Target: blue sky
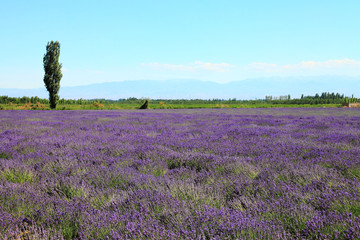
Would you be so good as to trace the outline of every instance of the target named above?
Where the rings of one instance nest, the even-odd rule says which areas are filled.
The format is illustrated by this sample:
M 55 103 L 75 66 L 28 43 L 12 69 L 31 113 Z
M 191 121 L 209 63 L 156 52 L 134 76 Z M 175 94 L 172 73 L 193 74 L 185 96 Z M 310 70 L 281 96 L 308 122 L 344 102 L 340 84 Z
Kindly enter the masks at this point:
M 53 40 L 59 41 L 61 45 L 61 54 L 60 61 L 63 65 L 63 73 L 62 86 L 74 86 L 111 81 L 138 80 L 197 79 L 209 81 L 224 82 L 243 80 L 248 78 L 333 75 L 350 76 L 360 76 L 360 0 L 343 0 L 259 1 L 224 0 L 220 1 L 187 0 L 175 1 L 136 0 L 128 1 L 27 1 L 1 1 L 0 17 L 0 88 L 34 88 L 43 87 L 43 69 L 42 60 L 47 42 Z

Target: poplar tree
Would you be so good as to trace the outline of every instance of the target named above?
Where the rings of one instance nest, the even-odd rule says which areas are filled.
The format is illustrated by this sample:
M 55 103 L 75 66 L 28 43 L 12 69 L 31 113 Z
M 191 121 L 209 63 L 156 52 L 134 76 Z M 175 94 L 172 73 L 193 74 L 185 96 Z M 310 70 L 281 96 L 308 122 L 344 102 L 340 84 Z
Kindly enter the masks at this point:
M 52 41 L 47 43 L 46 49 L 46 53 L 44 56 L 43 61 L 45 74 L 44 77 L 44 81 L 46 88 L 49 93 L 49 96 L 50 108 L 55 110 L 57 102 L 59 99 L 58 92 L 60 88 L 60 81 L 62 77 L 61 69 L 62 65 L 62 64 L 59 63 L 60 51 L 60 43 L 57 41 Z

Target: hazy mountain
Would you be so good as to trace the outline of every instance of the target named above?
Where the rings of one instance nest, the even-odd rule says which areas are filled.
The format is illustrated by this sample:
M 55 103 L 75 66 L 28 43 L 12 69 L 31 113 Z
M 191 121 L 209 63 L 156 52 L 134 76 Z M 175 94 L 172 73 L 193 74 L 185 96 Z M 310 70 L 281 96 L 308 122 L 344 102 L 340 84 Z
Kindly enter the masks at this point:
M 169 80 L 165 81 L 151 80 L 124 81 L 120 82 L 111 82 L 72 87 L 61 87 L 59 94 L 61 98 L 70 99 L 82 98 L 87 99 L 99 98 L 112 99 L 135 97 L 139 98 L 144 97 L 155 99 L 188 99 L 192 98 L 205 99 L 211 99 L 215 98 L 226 99 L 232 98 L 243 99 L 263 99 L 267 95 L 277 96 L 290 94 L 293 97 L 300 97 L 301 94 L 308 95 L 325 92 L 336 92 L 350 96 L 354 93 L 355 97 L 360 95 L 360 77 L 328 76 L 320 77 L 299 77 L 250 79 L 222 84 L 213 82 L 186 79 L 182 80 Z M 38 96 L 42 98 L 47 98 L 48 94 L 45 88 L 33 89 L 0 89 L 0 95 L 7 95 L 12 97 L 33 96 Z

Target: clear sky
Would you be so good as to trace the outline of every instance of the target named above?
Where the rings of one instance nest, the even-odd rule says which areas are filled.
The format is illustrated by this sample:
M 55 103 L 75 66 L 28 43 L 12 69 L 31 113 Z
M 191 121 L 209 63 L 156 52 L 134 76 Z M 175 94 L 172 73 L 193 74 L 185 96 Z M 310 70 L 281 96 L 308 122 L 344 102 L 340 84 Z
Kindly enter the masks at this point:
M 250 1 L 236 0 L 207 1 L 201 0 L 162 0 L 74 1 L 2 0 L 0 10 L 0 88 L 34 88 L 43 87 L 43 59 L 47 42 L 52 40 L 61 42 L 61 54 L 60 61 L 63 65 L 63 73 L 62 86 L 84 85 L 109 81 L 140 80 L 195 79 L 222 82 L 236 81 L 251 78 L 278 76 L 307 76 L 330 75 L 360 76 L 360 1 L 356 0 L 271 0 L 254 0 Z

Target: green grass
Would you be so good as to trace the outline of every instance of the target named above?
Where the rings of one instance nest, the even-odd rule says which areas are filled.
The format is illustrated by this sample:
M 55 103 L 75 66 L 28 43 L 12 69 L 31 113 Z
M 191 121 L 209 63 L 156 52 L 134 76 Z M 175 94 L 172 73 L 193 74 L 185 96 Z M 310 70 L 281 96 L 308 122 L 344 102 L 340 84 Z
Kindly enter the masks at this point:
M 76 188 L 69 184 L 61 184 L 57 186 L 59 192 L 68 200 L 70 200 L 74 198 L 75 197 L 80 197 L 84 195 L 84 192 L 80 189 L 76 189 Z
M 67 219 L 68 220 L 61 221 L 59 228 L 65 240 L 66 239 L 75 239 L 80 236 L 78 236 L 79 223 L 78 222 L 73 220 Z
M 353 215 L 357 217 L 360 216 L 360 203 L 354 202 L 356 203 L 350 203 L 352 202 L 345 201 L 344 203 L 338 202 L 333 203 L 331 207 L 332 209 L 341 213 L 352 213 Z
M 31 183 L 35 181 L 35 177 L 32 172 L 23 170 L 18 170 L 11 169 L 1 172 L 1 173 L 0 177 L 4 179 L 9 182 L 14 183 L 22 184 L 25 183 Z
M 0 158 L 6 159 L 10 159 L 13 157 L 9 154 L 4 152 L 0 152 Z
M 6 211 L 16 218 L 22 216 L 31 215 L 34 210 L 36 207 L 31 201 L 30 199 L 20 193 L 21 194 L 4 194 L 0 196 L 0 208 L 4 209 Z
M 100 196 L 92 197 L 90 201 L 92 207 L 95 209 L 99 210 L 103 208 L 110 202 L 112 197 L 108 195 L 98 195 Z
M 214 109 L 225 108 L 307 108 L 330 107 L 341 107 L 341 104 L 282 104 L 260 103 L 217 103 L 219 104 L 211 103 L 180 103 L 162 104 L 156 101 L 150 101 L 149 105 L 149 109 L 189 109 L 210 108 Z M 58 104 L 55 110 L 107 110 L 130 109 L 137 109 L 142 105 L 138 103 L 125 103 L 117 102 L 112 104 L 106 103 L 101 105 L 87 104 Z M 0 104 L 0 110 L 20 110 L 24 109 L 24 104 Z M 45 105 L 45 110 L 50 110 L 49 106 Z
M 360 179 L 360 167 L 354 167 L 356 168 L 349 169 L 349 177 L 353 178 Z

